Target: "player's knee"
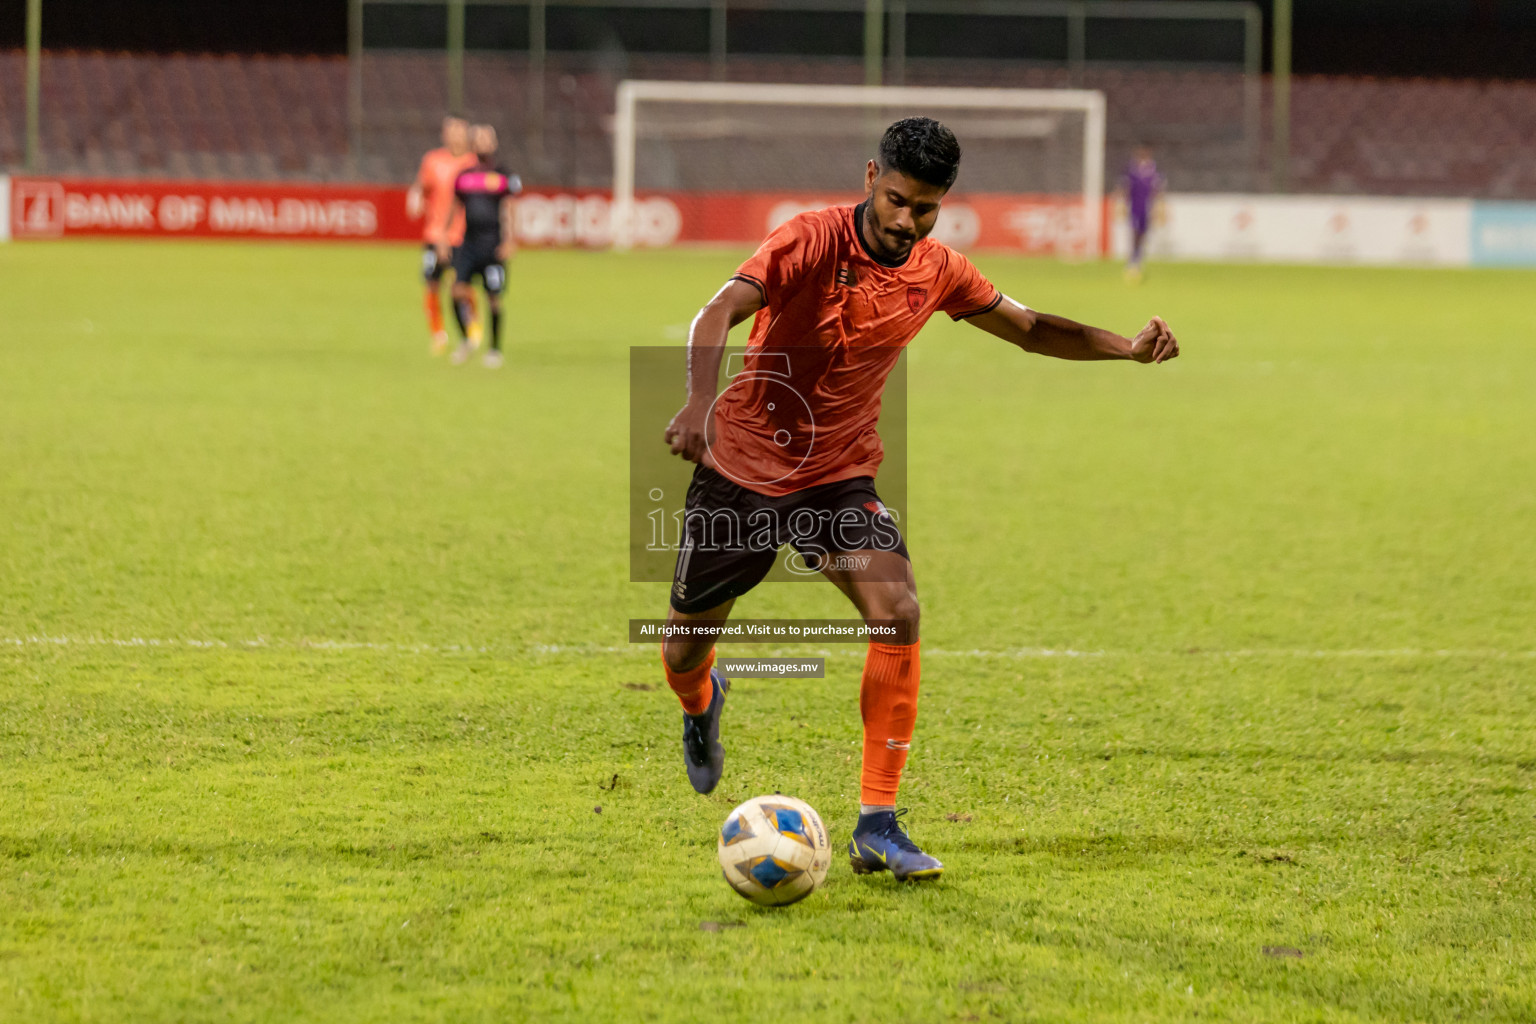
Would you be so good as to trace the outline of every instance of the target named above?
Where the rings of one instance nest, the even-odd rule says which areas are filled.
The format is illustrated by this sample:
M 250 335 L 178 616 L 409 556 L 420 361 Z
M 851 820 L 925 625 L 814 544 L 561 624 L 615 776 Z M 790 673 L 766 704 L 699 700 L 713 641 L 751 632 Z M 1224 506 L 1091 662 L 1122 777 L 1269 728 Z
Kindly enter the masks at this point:
M 914 639 L 917 637 L 921 614 L 916 594 L 907 589 L 899 600 L 893 618 L 906 624 L 909 636 Z
M 668 669 L 675 673 L 684 673 L 696 668 L 705 661 L 713 645 L 704 645 L 681 641 L 668 641 L 663 644 L 662 657 Z
M 915 637 L 920 621 L 920 606 L 915 592 L 906 586 L 893 590 L 872 608 L 872 619 L 895 621 L 905 624 Z

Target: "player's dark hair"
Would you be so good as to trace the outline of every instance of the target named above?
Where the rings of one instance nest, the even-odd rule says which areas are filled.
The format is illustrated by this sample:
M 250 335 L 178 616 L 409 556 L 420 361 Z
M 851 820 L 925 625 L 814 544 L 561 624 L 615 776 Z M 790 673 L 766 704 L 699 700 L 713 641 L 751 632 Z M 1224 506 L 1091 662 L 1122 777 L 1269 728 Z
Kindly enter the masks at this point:
M 878 163 L 882 171 L 896 170 L 910 177 L 931 185 L 949 188 L 956 179 L 962 151 L 953 132 L 936 120 L 925 117 L 909 117 L 891 124 L 882 137 L 878 152 Z

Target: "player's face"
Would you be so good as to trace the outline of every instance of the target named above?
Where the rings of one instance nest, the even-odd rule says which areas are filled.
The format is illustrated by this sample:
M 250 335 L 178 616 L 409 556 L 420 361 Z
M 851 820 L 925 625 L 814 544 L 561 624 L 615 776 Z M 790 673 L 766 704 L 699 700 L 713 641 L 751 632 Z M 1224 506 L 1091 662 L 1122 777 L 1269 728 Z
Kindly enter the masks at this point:
M 456 153 L 465 152 L 468 146 L 468 125 L 463 120 L 456 118 L 445 118 L 442 127 L 442 140 L 445 147 Z
M 479 156 L 487 158 L 495 154 L 498 148 L 498 139 L 494 128 L 486 125 L 476 125 L 471 134 L 471 141 L 475 153 Z
M 867 220 L 867 239 L 873 248 L 885 258 L 896 260 L 903 259 L 917 242 L 931 233 L 936 223 L 942 201 L 948 189 L 916 180 L 897 170 L 882 171 L 873 159 L 868 165 L 866 175 L 866 190 L 869 201 Z

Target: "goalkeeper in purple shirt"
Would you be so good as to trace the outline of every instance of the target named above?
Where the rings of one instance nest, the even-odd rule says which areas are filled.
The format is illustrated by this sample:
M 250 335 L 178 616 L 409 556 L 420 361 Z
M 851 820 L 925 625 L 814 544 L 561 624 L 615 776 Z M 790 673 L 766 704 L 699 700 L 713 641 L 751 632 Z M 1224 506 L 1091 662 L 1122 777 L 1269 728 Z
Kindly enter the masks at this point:
M 1164 188 L 1164 180 L 1158 171 L 1150 150 L 1143 146 L 1136 148 L 1123 176 L 1122 185 L 1125 197 L 1131 233 L 1131 254 L 1126 268 L 1127 276 L 1133 279 L 1139 279 L 1146 235 L 1150 227 L 1155 200 Z

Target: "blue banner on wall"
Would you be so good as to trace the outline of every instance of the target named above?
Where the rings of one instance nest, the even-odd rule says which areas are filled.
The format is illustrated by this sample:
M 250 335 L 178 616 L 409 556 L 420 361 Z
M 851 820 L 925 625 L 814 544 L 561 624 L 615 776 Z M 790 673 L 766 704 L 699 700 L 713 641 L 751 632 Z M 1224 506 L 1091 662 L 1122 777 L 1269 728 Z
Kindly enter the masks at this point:
M 1471 225 L 1471 259 L 1474 266 L 1536 266 L 1536 203 L 1480 202 L 1474 204 Z

